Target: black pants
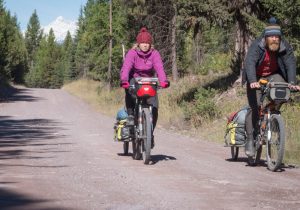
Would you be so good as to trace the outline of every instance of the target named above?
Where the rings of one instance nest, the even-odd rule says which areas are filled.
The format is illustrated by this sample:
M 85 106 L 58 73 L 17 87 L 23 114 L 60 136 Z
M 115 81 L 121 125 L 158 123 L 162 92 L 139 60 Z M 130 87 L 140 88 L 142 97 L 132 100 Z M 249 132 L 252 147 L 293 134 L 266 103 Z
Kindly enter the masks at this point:
M 247 93 L 248 103 L 251 108 L 248 112 L 246 116 L 246 122 L 245 126 L 247 137 L 249 138 L 253 137 L 254 138 L 253 134 L 254 128 L 255 130 L 259 119 L 259 107 L 261 104 L 260 100 L 261 96 L 261 90 L 252 89 L 250 88 L 250 84 L 247 84 Z M 269 80 L 272 79 L 272 82 L 286 82 L 280 74 L 274 74 L 264 78 Z
M 127 89 L 125 89 L 125 102 L 128 115 L 134 115 L 134 111 L 136 99 L 131 95 Z M 157 95 L 153 97 L 152 97 L 147 100 L 147 103 L 152 105 L 152 109 L 153 125 L 153 131 L 155 127 L 158 119 L 158 99 Z

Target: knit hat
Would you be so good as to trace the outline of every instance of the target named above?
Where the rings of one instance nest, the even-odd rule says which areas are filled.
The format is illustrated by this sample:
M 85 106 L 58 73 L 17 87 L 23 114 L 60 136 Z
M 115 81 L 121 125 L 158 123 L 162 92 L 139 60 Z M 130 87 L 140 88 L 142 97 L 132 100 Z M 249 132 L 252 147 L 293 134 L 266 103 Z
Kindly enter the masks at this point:
M 276 18 L 272 17 L 269 20 L 267 25 L 264 30 L 264 35 L 265 37 L 269 36 L 273 36 L 275 35 L 280 36 L 282 35 L 281 31 L 281 27 L 277 24 L 277 22 Z
M 136 38 L 136 40 L 138 44 L 143 43 L 153 44 L 152 43 L 152 37 L 151 35 L 145 27 L 141 28 L 139 33 Z

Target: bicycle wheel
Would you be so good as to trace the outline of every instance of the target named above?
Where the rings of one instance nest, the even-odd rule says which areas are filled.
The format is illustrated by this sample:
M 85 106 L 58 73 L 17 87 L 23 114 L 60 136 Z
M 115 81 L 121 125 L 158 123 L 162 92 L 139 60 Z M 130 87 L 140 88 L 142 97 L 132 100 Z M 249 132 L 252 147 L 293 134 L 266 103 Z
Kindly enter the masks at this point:
M 126 140 L 123 144 L 123 149 L 124 155 L 128 155 L 129 147 L 129 142 L 127 141 Z
M 268 133 L 267 146 L 267 161 L 268 169 L 272 171 L 274 171 L 278 170 L 281 166 L 284 155 L 285 143 L 285 131 L 283 119 L 280 114 L 272 114 L 271 117 L 269 129 Z
M 149 164 L 150 161 L 151 147 L 152 130 L 152 126 L 151 115 L 149 108 L 143 108 L 142 116 L 143 132 L 143 140 L 142 144 L 143 148 L 143 158 L 144 164 Z
M 239 153 L 239 147 L 231 146 L 231 154 L 232 160 L 237 160 Z

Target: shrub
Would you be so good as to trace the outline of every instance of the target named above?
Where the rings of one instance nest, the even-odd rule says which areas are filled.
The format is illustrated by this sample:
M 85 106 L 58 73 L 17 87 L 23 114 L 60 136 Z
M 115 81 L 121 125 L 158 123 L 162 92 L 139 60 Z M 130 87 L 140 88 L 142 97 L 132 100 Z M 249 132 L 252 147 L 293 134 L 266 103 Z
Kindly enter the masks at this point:
M 193 126 L 197 127 L 203 124 L 204 123 L 212 120 L 219 116 L 220 112 L 217 107 L 213 99 L 217 91 L 209 88 L 207 89 L 201 87 L 196 91 L 194 99 L 191 103 L 185 102 L 183 102 L 183 103 L 185 118 L 188 122 L 189 120 Z

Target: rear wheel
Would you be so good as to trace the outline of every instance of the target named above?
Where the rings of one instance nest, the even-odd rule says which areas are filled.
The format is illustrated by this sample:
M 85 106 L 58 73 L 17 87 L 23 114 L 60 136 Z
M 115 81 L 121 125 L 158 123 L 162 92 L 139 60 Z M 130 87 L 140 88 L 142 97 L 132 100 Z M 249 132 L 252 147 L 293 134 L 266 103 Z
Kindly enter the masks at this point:
M 142 143 L 143 149 L 143 158 L 144 164 L 149 164 L 150 160 L 151 150 L 152 130 L 152 126 L 151 115 L 149 108 L 143 108 L 142 116 L 143 130 L 143 139 Z
M 276 171 L 277 170 L 281 167 L 284 155 L 285 145 L 285 131 L 283 119 L 280 115 L 276 114 L 272 114 L 271 117 L 269 129 L 268 133 L 267 146 L 267 161 L 268 169 L 272 171 Z

